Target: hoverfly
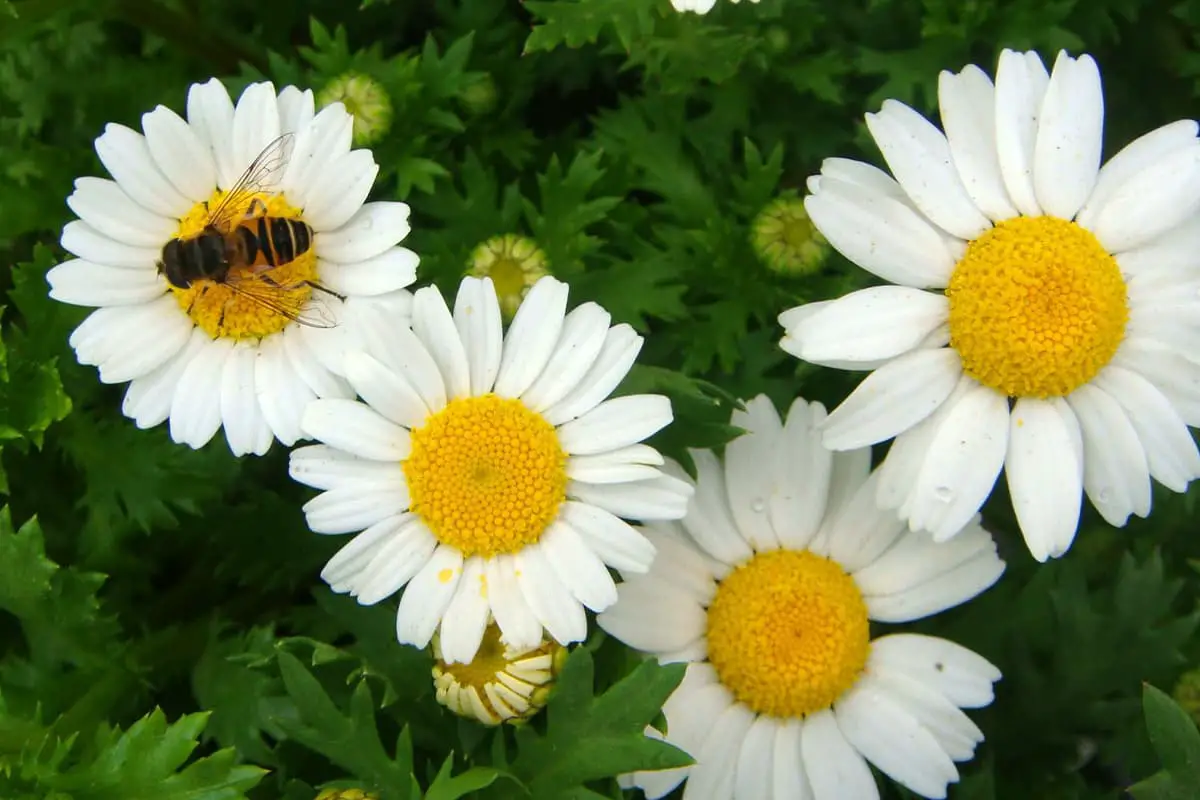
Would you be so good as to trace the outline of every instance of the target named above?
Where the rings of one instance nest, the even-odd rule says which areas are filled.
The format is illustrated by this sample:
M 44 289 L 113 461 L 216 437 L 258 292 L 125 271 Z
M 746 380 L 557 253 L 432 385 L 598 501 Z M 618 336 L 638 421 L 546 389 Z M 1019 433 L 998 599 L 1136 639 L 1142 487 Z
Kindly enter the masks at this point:
M 232 293 L 294 322 L 313 327 L 329 328 L 335 325 L 332 315 L 317 302 L 308 304 L 310 292 L 300 294 L 295 291 L 304 287 L 341 299 L 340 295 L 314 281 L 306 280 L 285 284 L 273 277 L 272 272 L 308 252 L 313 245 L 313 229 L 303 220 L 268 215 L 267 205 L 255 194 L 269 191 L 287 163 L 295 134 L 285 133 L 267 145 L 223 197 L 200 232 L 185 238 L 173 238 L 164 245 L 158 269 L 172 286 L 186 290 L 199 280 L 229 288 Z M 246 212 L 239 217 L 238 210 L 251 198 Z M 207 291 L 206 287 L 196 294 L 197 299 Z

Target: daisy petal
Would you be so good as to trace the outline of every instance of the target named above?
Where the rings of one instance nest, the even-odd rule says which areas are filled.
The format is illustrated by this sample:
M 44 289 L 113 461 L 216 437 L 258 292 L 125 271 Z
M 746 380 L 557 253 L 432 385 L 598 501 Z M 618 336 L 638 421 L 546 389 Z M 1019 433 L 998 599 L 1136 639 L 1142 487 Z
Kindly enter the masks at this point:
M 938 691 L 908 676 L 872 671 L 871 682 L 877 688 L 886 693 L 893 702 L 933 736 L 939 745 L 952 760 L 960 762 L 970 760 L 974 755 L 976 746 L 983 741 L 983 733 L 970 718 Z
M 1145 378 L 1170 400 L 1173 407 L 1190 426 L 1200 426 L 1200 366 L 1173 349 L 1157 341 L 1146 339 L 1130 339 L 1123 343 L 1111 363 L 1137 373 Z
M 319 399 L 309 404 L 301 420 L 301 427 L 308 436 L 331 446 L 365 458 L 381 461 L 403 461 L 408 457 L 411 446 L 408 431 L 394 424 L 366 405 L 355 401 L 339 399 Z
M 415 281 L 419 257 L 408 249 L 396 246 L 365 260 L 349 264 L 321 260 L 318 271 L 322 285 L 337 293 L 350 296 L 375 296 L 405 288 Z
M 488 393 L 492 390 L 501 363 L 503 336 L 501 316 L 498 300 L 491 279 L 466 277 L 461 282 L 454 309 L 454 319 L 459 335 L 464 346 L 469 364 L 471 394 L 476 396 Z
M 690 484 L 665 475 L 655 480 L 630 484 L 587 484 L 568 481 L 567 496 L 596 506 L 622 518 L 643 521 L 680 519 L 685 513 L 692 490 Z
M 106 266 L 79 259 L 72 259 L 56 266 L 47 272 L 46 278 L 51 287 L 49 296 L 57 301 L 75 305 L 93 307 L 134 305 L 144 303 L 163 295 L 166 291 L 166 283 L 157 271 L 146 269 L 141 270 Z
M 274 86 L 269 82 L 251 83 L 242 93 L 235 106 L 232 123 L 231 145 L 232 163 L 235 171 L 239 173 L 247 169 L 280 134 L 278 107 Z M 268 177 L 266 187 L 273 189 L 282 173 L 276 172 Z M 222 189 L 228 189 L 232 186 L 224 185 Z
M 1011 201 L 1022 214 L 1028 216 L 1039 216 L 1043 212 L 1037 202 L 1033 178 L 1035 151 L 1040 112 L 1050 76 L 1035 52 L 1019 53 L 1006 49 L 1001 52 L 997 69 L 995 95 L 996 144 L 1001 173 Z
M 278 440 L 285 446 L 291 446 L 303 436 L 300 423 L 304 410 L 309 402 L 317 396 L 292 367 L 284 350 L 283 337 L 266 337 L 261 341 L 256 353 L 255 381 L 257 398 L 265 420 Z
M 852 262 L 888 282 L 915 288 L 932 288 L 945 286 L 956 262 L 938 231 L 915 210 L 904 202 L 876 191 L 836 180 L 823 180 L 820 192 L 805 198 L 804 205 L 813 223 L 835 249 Z
M 1095 378 L 1095 385 L 1114 399 L 1125 411 L 1145 451 L 1151 476 L 1174 492 L 1186 492 L 1188 483 L 1200 475 L 1200 453 L 1193 438 L 1186 425 L 1163 394 L 1144 378 L 1132 371 L 1109 365 Z
M 697 471 L 696 489 L 682 523 L 689 534 L 703 550 L 723 564 L 736 564 L 749 558 L 753 552 L 735 524 L 726 490 L 723 467 L 715 455 L 710 451 L 689 450 Z
M 347 221 L 335 230 L 319 232 L 314 238 L 313 247 L 318 258 L 342 264 L 357 264 L 382 255 L 405 238 L 411 229 L 409 222 L 410 208 L 407 204 L 399 202 L 373 202 L 365 204 Z
M 404 484 L 403 473 L 400 464 L 368 460 L 326 445 L 308 445 L 294 450 L 290 453 L 289 466 L 289 475 L 299 483 L 321 490 L 352 488 L 358 484 L 395 486 Z
M 567 475 L 573 480 L 588 483 L 622 483 L 640 480 L 650 480 L 660 477 L 662 473 L 653 466 L 664 463 L 662 456 L 652 448 L 645 445 L 636 444 L 624 448 L 589 456 L 572 456 L 567 461 Z
M 995 105 L 995 89 L 989 77 L 978 66 L 970 65 L 957 74 L 942 70 L 939 76 L 938 93 L 941 119 L 957 171 L 970 198 L 981 211 L 995 222 L 1010 218 L 1018 214 L 1008 197 L 1001 173 L 996 146 Z
M 415 292 L 412 313 L 412 326 L 415 333 L 426 344 L 444 380 L 448 396 L 452 399 L 470 394 L 469 368 L 465 349 L 456 329 L 451 313 L 439 291 L 434 287 L 425 287 Z
M 443 660 L 449 663 L 469 664 L 477 653 L 489 621 L 489 606 L 487 588 L 484 575 L 484 560 L 478 556 L 465 560 L 462 577 L 442 619 L 440 635 L 440 647 Z
M 220 428 L 221 422 L 220 390 L 222 373 L 226 362 L 233 349 L 233 342 L 228 339 L 217 339 L 209 343 L 197 353 L 184 370 L 176 387 L 171 407 L 169 432 L 173 441 L 197 449 L 207 444 Z
M 318 231 L 334 231 L 347 224 L 362 207 L 380 170 L 369 150 L 356 150 L 329 162 L 308 187 L 304 211 L 305 219 Z
M 688 779 L 688 793 L 694 797 L 712 800 L 731 797 L 733 793 L 739 749 L 755 717 L 754 712 L 741 704 L 730 704 L 714 722 L 712 729 L 704 744 L 696 756 L 696 762 Z
M 588 302 L 581 305 L 566 315 L 562 332 L 546 367 L 540 375 L 522 396 L 523 402 L 536 412 L 542 412 L 561 400 L 576 387 L 596 360 L 604 344 L 611 319 L 609 313 L 595 303 Z
M 643 339 L 629 325 L 621 323 L 609 329 L 600 352 L 594 363 L 577 385 L 562 400 L 545 410 L 543 416 L 553 425 L 557 426 L 574 419 L 592 410 L 607 397 L 627 375 L 642 347 Z
M 199 328 L 192 328 L 181 349 L 163 363 L 144 375 L 131 379 L 122 404 L 122 413 L 134 421 L 137 428 L 146 429 L 165 422 L 170 413 L 176 386 L 186 367 L 195 356 L 210 340 Z
M 540 544 L 536 543 L 525 547 L 515 555 L 515 574 L 524 599 L 548 633 L 561 645 L 584 640 L 587 634 L 587 622 L 583 607 L 560 580 L 551 566 Z
M 783 546 L 795 549 L 807 547 L 825 515 L 827 509 L 833 470 L 833 452 L 821 445 L 815 427 L 823 424 L 827 417 L 823 406 L 818 403 L 810 404 L 798 397 L 787 413 L 780 444 L 776 449 L 776 462 L 768 506 L 771 527 Z
M 768 800 L 772 797 L 774 746 L 776 735 L 781 722 L 769 716 L 757 716 L 736 749 L 738 753 L 732 798 L 761 798 Z
M 502 397 L 520 397 L 534 382 L 545 368 L 559 338 L 563 325 L 569 288 L 566 284 L 548 276 L 539 280 L 530 290 L 517 312 L 504 340 L 504 349 L 494 391 Z
M 987 660 L 968 649 L 948 640 L 920 634 L 902 633 L 883 636 L 872 640 L 868 668 L 903 675 L 936 690 L 959 708 L 979 708 L 989 705 L 994 699 L 993 684 L 1001 678 L 1001 672 Z
M 803 728 L 803 721 L 799 719 L 789 719 L 778 723 L 776 730 L 776 736 L 773 745 L 773 769 L 772 794 L 766 795 L 776 800 L 816 800 L 808 779 L 801 753 L 801 740 Z
M 65 225 L 60 240 L 61 247 L 83 260 L 98 264 L 141 272 L 157 271 L 155 266 L 161 257 L 162 252 L 161 247 L 140 247 L 127 244 L 112 239 L 81 220 L 73 220 Z
M 500 554 L 487 560 L 485 573 L 491 610 L 501 631 L 503 642 L 514 647 L 537 647 L 542 641 L 542 625 L 523 597 L 515 572 L 515 559 L 510 554 Z
M 927 120 L 908 106 L 893 100 L 886 100 L 879 113 L 866 115 L 867 126 L 893 174 L 914 204 L 929 220 L 951 234 L 965 240 L 973 239 L 990 227 L 990 222 L 972 202 L 953 165 L 950 149 L 946 137 Z
M 1043 99 L 1034 152 L 1033 167 L 1034 186 L 1038 204 L 1045 213 L 1067 220 L 1073 219 L 1088 198 L 1096 182 L 1101 159 L 1104 106 L 1099 70 L 1094 60 L 1088 55 L 1072 58 L 1060 50 Z
M 393 594 L 417 573 L 432 554 L 437 544 L 436 540 L 415 514 L 401 514 L 378 522 L 355 536 L 332 557 L 321 572 L 321 578 L 328 583 L 333 591 L 340 593 L 350 592 L 363 605 L 371 605 Z
M 356 392 L 370 407 L 397 424 L 410 429 L 421 425 L 431 413 L 421 398 L 405 379 L 365 352 L 352 352 L 347 355 L 345 366 L 346 377 Z
M 185 197 L 165 178 L 152 157 L 144 136 L 123 125 L 108 123 L 104 132 L 95 142 L 96 152 L 104 166 L 121 187 L 124 192 L 143 208 L 154 213 L 177 218 L 181 217 L 192 207 L 192 201 Z
M 245 165 L 240 168 L 235 167 L 232 144 L 234 105 L 227 91 L 218 79 L 214 78 L 203 84 L 194 84 L 189 90 L 186 107 L 188 122 L 203 146 L 210 151 L 216 171 L 216 185 L 228 189 L 236 179 Z
M 256 396 L 255 377 L 255 366 L 257 347 L 245 341 L 237 341 L 222 371 L 220 386 L 220 400 L 222 423 L 227 441 L 234 456 L 240 456 L 251 453 L 261 455 L 266 452 L 265 448 L 260 451 L 258 446 L 263 438 L 261 431 L 266 425 Z M 274 438 L 266 439 L 268 445 Z
M 1112 397 L 1095 385 L 1084 384 L 1066 399 L 1077 416 L 1084 442 L 1084 470 L 1083 483 L 1088 496 L 1106 522 L 1115 527 L 1123 527 L 1132 513 L 1144 518 L 1149 512 L 1151 503 L 1150 474 L 1145 452 L 1129 419 Z
M 935 433 L 913 489 L 912 507 L 908 517 L 912 530 L 926 529 L 932 532 L 936 540 L 943 541 L 957 534 L 982 505 L 989 495 L 1002 467 L 1008 444 L 1009 412 L 1007 398 L 990 388 L 978 384 L 966 392 L 949 412 Z
M 303 505 L 308 526 L 314 533 L 327 534 L 344 534 L 362 530 L 383 520 L 403 513 L 409 509 L 409 495 L 405 483 L 398 475 L 390 481 L 377 483 L 357 482 L 325 491 Z
M 68 206 L 79 218 L 93 228 L 121 243 L 136 247 L 161 249 L 176 232 L 177 222 L 164 216 L 148 211 L 133 201 L 115 181 L 83 176 L 75 181 L 75 189 L 67 200 Z
M 397 641 L 422 648 L 428 645 L 454 595 L 463 570 L 463 557 L 457 549 L 441 544 L 408 584 L 401 598 L 397 612 L 396 629 Z
M 856 291 L 841 297 L 789 330 L 789 334 L 799 342 L 800 348 L 797 355 L 804 360 L 841 360 L 852 361 L 886 359 L 901 355 L 920 345 L 923 339 L 946 320 L 948 315 L 948 300 L 942 295 L 902 286 L 881 286 Z
M 1172 152 L 1184 149 L 1195 143 L 1200 124 L 1192 120 L 1179 120 L 1143 135 L 1124 147 L 1101 168 L 1093 191 L 1076 218 L 1077 223 L 1092 231 L 1096 213 L 1108 204 L 1115 190 L 1127 183 L 1131 178 Z
M 813 791 L 813 796 L 819 800 L 830 798 L 854 798 L 858 800 L 879 800 L 879 792 L 869 767 L 857 750 L 845 739 L 831 710 L 826 709 L 811 714 L 804 718 L 801 736 L 801 758 Z
M 841 451 L 864 447 L 893 438 L 921 422 L 945 402 L 957 384 L 962 373 L 961 358 L 951 347 L 908 352 L 873 372 L 836 408 L 821 427 L 823 444 L 828 448 Z
M 576 531 L 560 520 L 552 523 L 543 534 L 539 542 L 552 569 L 582 605 L 595 612 L 601 612 L 617 601 L 617 589 L 603 562 Z
M 212 161 L 212 153 L 182 117 L 165 106 L 158 106 L 151 112 L 142 115 L 142 129 L 145 133 L 146 143 L 158 167 L 181 195 L 195 203 L 208 199 L 217 186 L 216 166 Z
M 1195 145 L 1171 151 L 1112 189 L 1107 202 L 1096 210 L 1090 228 L 1106 250 L 1116 253 L 1149 243 L 1194 215 L 1200 206 L 1200 141 Z
M 779 547 L 779 539 L 771 525 L 766 505 L 774 482 L 773 469 L 776 465 L 778 444 L 783 434 L 783 425 L 770 399 L 763 394 L 745 403 L 745 411 L 734 410 L 730 424 L 748 432 L 726 444 L 724 474 L 730 512 L 739 532 L 756 552 Z
M 929 732 L 892 700 L 890 696 L 867 679 L 860 681 L 837 701 L 836 712 L 838 726 L 850 744 L 875 766 L 894 780 L 922 797 L 945 799 L 947 784 L 959 780 L 958 772 L 953 762 Z
M 828 555 L 845 570 L 852 573 L 872 563 L 891 547 L 905 529 L 904 521 L 891 512 L 881 508 L 873 501 L 880 478 L 878 471 L 861 484 L 850 500 L 841 504 L 840 511 L 823 525 L 821 533 L 828 533 Z
M 560 514 L 563 521 L 579 534 L 604 563 L 624 573 L 644 573 L 648 571 L 655 555 L 655 548 L 640 532 L 621 519 L 598 507 L 569 500 L 560 505 Z
M 873 621 L 895 623 L 913 621 L 956 606 L 977 595 L 995 583 L 1003 572 L 1006 565 L 996 556 L 994 551 L 986 550 L 957 566 L 918 586 L 888 595 L 876 595 L 866 599 L 869 616 Z
M 1064 553 L 1074 538 L 1080 514 L 1083 486 L 1083 464 L 1078 460 L 1073 444 L 1074 438 L 1069 426 L 1077 426 L 1073 416 L 1065 418 L 1053 402 L 1026 397 L 1017 400 L 1011 414 L 1009 447 L 1005 463 L 1006 478 L 1018 522 L 1030 552 L 1039 563 Z
M 606 400 L 582 416 L 557 428 L 559 444 L 568 455 L 592 455 L 626 447 L 644 440 L 670 423 L 673 417 L 669 399 L 661 395 L 628 395 Z

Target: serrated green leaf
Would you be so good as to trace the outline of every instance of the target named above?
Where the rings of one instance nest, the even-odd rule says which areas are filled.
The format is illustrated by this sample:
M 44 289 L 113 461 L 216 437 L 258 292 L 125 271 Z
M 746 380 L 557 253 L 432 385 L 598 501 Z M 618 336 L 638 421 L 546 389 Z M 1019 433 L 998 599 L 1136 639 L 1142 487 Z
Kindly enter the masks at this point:
M 1143 684 L 1143 703 L 1146 725 L 1152 742 L 1165 771 L 1177 779 L 1189 784 L 1194 797 L 1200 797 L 1200 733 L 1191 717 L 1166 694 L 1149 684 Z
M 373 701 L 366 680 L 359 681 L 351 696 L 349 714 L 343 714 L 319 682 L 300 661 L 281 648 L 276 655 L 284 685 L 297 710 L 297 716 L 275 714 L 271 720 L 286 736 L 320 753 L 383 791 L 385 800 L 407 800 L 413 781 L 411 755 L 403 741 L 395 759 L 388 756 L 379 738 Z
M 485 788 L 491 785 L 498 779 L 507 776 L 502 771 L 489 767 L 473 767 L 452 776 L 453 755 L 446 758 L 424 796 L 424 800 L 457 800 L 471 793 Z
M 548 723 L 546 737 L 539 736 L 527 727 L 517 731 L 518 757 L 511 763 L 511 773 L 526 784 L 532 797 L 556 797 L 587 782 L 638 770 L 654 770 L 685 766 L 693 762 L 686 754 L 663 741 L 646 737 L 644 730 L 682 679 L 685 669 L 683 664 L 661 666 L 651 660 L 644 661 L 631 673 L 598 697 L 593 696 L 593 661 L 589 650 L 581 647 L 574 650 L 564 666 L 548 705 Z
M 99 732 L 91 747 L 96 754 L 90 762 L 57 774 L 43 774 L 39 783 L 47 789 L 68 793 L 75 800 L 181 800 L 238 800 L 260 782 L 266 771 L 252 765 L 238 765 L 234 750 L 223 750 L 185 765 L 195 749 L 208 715 L 203 713 L 186 715 L 169 725 L 162 711 L 157 709 L 122 732 L 116 729 Z

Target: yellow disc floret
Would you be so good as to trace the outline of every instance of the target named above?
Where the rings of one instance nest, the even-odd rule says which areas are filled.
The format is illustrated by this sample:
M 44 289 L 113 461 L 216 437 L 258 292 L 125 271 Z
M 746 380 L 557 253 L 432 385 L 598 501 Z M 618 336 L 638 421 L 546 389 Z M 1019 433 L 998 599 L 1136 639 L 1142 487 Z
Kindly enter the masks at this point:
M 1100 244 L 1095 236 L 1075 223 L 1049 216 L 1006 219 L 970 243 L 948 284 L 950 344 L 960 354 L 966 374 L 1009 397 L 1063 397 L 1092 379 L 1113 357 L 1122 341 L 1129 316 L 1126 286 L 1115 259 Z
M 198 327 L 214 338 L 250 339 L 263 337 L 280 332 L 294 320 L 285 312 L 302 309 L 313 291 L 307 281 L 317 281 L 317 261 L 312 247 L 288 263 L 269 269 L 270 285 L 254 279 L 250 265 L 233 265 L 225 282 L 202 279 L 195 281 L 186 289 L 170 286 L 179 305 Z M 246 194 L 237 198 L 225 232 L 231 234 L 242 221 L 256 225 L 255 221 L 246 219 L 254 204 L 255 215 L 299 219 L 302 214 L 281 195 Z M 196 204 L 181 220 L 176 238 L 190 239 L 202 234 L 210 221 L 211 211 L 218 208 L 225 193 L 219 190 L 205 203 Z M 252 283 L 257 295 L 265 297 L 274 308 L 238 293 L 229 284 L 248 280 Z
M 412 510 L 419 514 L 439 540 L 460 550 L 465 556 L 513 553 L 536 541 L 555 517 L 566 493 L 566 459 L 553 426 L 538 414 L 528 409 L 520 400 L 488 395 L 455 399 L 412 431 L 410 455 L 403 465 L 410 492 Z
M 722 580 L 708 610 L 707 627 L 708 657 L 722 683 L 738 700 L 757 713 L 782 718 L 797 718 L 830 707 L 855 681 L 865 666 L 869 648 L 869 625 L 865 603 L 854 581 L 834 562 L 807 551 L 776 550 L 756 555 Z

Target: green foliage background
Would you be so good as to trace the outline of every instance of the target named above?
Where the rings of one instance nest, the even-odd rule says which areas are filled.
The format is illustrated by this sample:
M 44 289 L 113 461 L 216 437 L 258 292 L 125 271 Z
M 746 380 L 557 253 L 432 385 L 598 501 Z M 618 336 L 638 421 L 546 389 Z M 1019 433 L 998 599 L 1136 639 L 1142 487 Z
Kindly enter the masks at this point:
M 198 453 L 171 443 L 163 426 L 143 433 L 119 415 L 122 387 L 105 387 L 71 355 L 66 337 L 87 312 L 48 300 L 44 272 L 66 256 L 57 243 L 74 177 L 104 174 L 91 145 L 108 121 L 134 126 L 159 102 L 182 111 L 188 85 L 218 75 L 232 91 L 261 78 L 317 89 L 349 69 L 374 77 L 396 108 L 391 131 L 373 150 L 382 168 L 373 197 L 406 200 L 414 209 L 410 246 L 421 255 L 420 279 L 452 290 L 472 248 L 489 236 L 516 231 L 535 237 L 576 301 L 595 300 L 648 336 L 641 364 L 624 389 L 671 394 L 678 421 L 654 443 L 677 458 L 685 447 L 719 447 L 728 437 L 729 399 L 767 392 L 781 408 L 797 393 L 834 405 L 858 377 L 801 366 L 776 348 L 778 311 L 867 285 L 867 276 L 834 257 L 816 277 L 784 279 L 760 266 L 748 242 L 749 221 L 770 198 L 796 190 L 828 155 L 879 160 L 863 130 L 861 114 L 894 97 L 935 115 L 937 72 L 975 62 L 992 72 L 1000 47 L 1093 53 L 1101 65 L 1107 101 L 1106 156 L 1149 128 L 1198 113 L 1200 0 L 764 0 L 758 5 L 720 3 L 708 17 L 677 14 L 665 0 L 365 0 L 204 0 L 0 0 L 0 247 L 4 304 L 0 374 L 0 652 L 0 798 L 311 798 L 325 784 L 373 786 L 387 798 L 618 798 L 617 772 L 678 763 L 678 753 L 643 741 L 641 733 L 681 674 L 638 661 L 599 633 L 571 657 L 548 716 L 523 731 L 490 731 L 452 717 L 432 700 L 428 655 L 394 643 L 394 602 L 367 609 L 327 591 L 317 573 L 340 542 L 307 532 L 299 507 L 311 493 L 287 480 L 285 451 L 236 461 L 219 438 Z M 1152 518 L 1114 532 L 1089 510 L 1069 556 L 1039 568 L 1024 550 L 1001 483 L 985 514 L 1010 568 L 998 586 L 967 606 L 911 627 L 968 644 L 1003 668 L 996 704 L 976 715 L 988 738 L 952 798 L 1112 798 L 1162 766 L 1195 771 L 1200 747 L 1163 697 L 1156 756 L 1141 714 L 1142 681 L 1169 689 L 1199 658 L 1194 496 L 1156 493 Z M 1141 788 L 1138 797 L 1192 797 L 1196 782 L 1163 776 L 1157 786 L 1186 786 L 1178 796 Z M 882 780 L 886 798 L 911 796 Z

